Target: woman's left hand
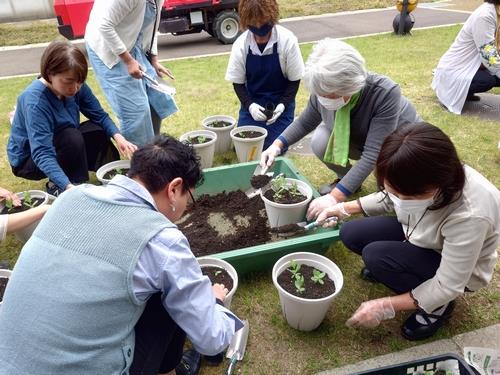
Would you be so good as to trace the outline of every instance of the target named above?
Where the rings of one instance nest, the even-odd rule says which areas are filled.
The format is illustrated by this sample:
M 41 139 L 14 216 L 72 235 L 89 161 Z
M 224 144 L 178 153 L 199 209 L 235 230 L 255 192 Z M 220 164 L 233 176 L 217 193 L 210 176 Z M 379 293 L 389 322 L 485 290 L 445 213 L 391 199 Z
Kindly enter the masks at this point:
M 115 136 L 113 137 L 116 142 L 119 149 L 119 152 L 128 159 L 130 159 L 135 151 L 137 150 L 137 146 L 134 144 L 128 141 L 120 134 L 115 134 Z
M 175 78 L 170 70 L 165 67 L 158 62 L 158 59 L 156 55 L 152 55 L 151 59 L 151 63 L 159 77 L 163 77 L 163 75 L 167 75 L 170 78 L 174 80 Z

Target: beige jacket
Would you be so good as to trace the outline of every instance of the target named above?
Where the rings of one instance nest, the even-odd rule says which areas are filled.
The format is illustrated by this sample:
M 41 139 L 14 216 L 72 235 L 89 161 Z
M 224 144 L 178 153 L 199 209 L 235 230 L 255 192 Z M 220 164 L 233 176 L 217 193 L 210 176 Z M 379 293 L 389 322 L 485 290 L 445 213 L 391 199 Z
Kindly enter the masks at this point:
M 479 173 L 470 167 L 465 166 L 466 182 L 462 195 L 460 199 L 441 209 L 427 212 L 414 230 L 415 223 L 420 219 L 421 214 L 410 216 L 410 232 L 414 229 L 410 237 L 409 242 L 417 246 L 433 250 L 441 253 L 442 257 L 441 263 L 434 277 L 424 282 L 413 290 L 412 294 L 418 302 L 420 307 L 429 312 L 459 296 L 467 288 L 474 291 L 488 284 L 492 279 L 497 257 L 497 247 L 500 236 L 500 193 L 498 189 Z M 368 216 L 372 216 L 394 211 L 392 203 L 381 191 L 364 197 L 360 198 L 362 208 Z M 402 224 L 403 230 L 407 234 L 408 224 L 408 217 L 398 217 L 398 221 Z

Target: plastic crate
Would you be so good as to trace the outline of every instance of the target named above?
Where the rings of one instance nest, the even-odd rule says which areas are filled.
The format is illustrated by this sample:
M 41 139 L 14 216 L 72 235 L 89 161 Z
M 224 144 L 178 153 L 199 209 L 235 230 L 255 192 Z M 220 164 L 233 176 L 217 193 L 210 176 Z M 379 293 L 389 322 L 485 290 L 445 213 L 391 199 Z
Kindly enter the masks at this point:
M 460 357 L 454 354 L 445 354 L 421 359 L 371 370 L 361 372 L 351 373 L 350 375 L 363 375 L 367 374 L 374 375 L 423 375 L 427 371 L 435 371 L 440 369 L 452 371 L 454 375 L 477 375 L 478 373 L 474 370 Z

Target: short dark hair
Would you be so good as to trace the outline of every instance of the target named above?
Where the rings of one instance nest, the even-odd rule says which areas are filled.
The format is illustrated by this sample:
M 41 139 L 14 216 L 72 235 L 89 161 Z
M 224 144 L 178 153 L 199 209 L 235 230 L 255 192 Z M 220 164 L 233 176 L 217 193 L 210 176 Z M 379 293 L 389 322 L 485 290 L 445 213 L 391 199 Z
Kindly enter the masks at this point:
M 162 189 L 175 178 L 180 177 L 183 181 L 183 191 L 193 188 L 202 180 L 202 173 L 200 165 L 200 161 L 193 148 L 168 135 L 157 135 L 152 142 L 140 148 L 134 152 L 131 161 L 131 166 L 128 175 L 131 178 L 137 177 L 145 186 L 148 191 L 152 193 L 156 193 Z
M 500 0 L 484 0 L 484 2 L 491 3 L 491 4 L 500 5 Z
M 269 22 L 273 24 L 277 24 L 279 19 L 279 6 L 276 0 L 239 0 L 238 11 L 240 19 L 240 25 L 243 30 L 248 28 L 248 26 L 256 26 L 257 23 Z
M 72 44 L 66 41 L 61 41 L 57 40 L 51 42 L 44 51 L 41 58 L 40 69 L 41 76 L 48 82 L 50 82 L 49 75 L 56 75 L 67 71 L 71 71 L 75 73 L 77 77 L 78 83 L 83 83 L 86 79 L 88 71 L 88 63 L 82 51 Z
M 455 147 L 447 135 L 437 127 L 428 123 L 423 122 L 419 123 L 410 123 L 402 126 L 387 137 L 383 143 L 376 164 L 375 173 L 378 185 L 382 190 L 385 181 L 399 193 L 410 196 L 424 194 L 437 187 L 438 191 L 434 204 L 429 209 L 439 209 L 451 203 L 460 197 L 465 183 L 465 174 L 463 165 L 458 156 Z

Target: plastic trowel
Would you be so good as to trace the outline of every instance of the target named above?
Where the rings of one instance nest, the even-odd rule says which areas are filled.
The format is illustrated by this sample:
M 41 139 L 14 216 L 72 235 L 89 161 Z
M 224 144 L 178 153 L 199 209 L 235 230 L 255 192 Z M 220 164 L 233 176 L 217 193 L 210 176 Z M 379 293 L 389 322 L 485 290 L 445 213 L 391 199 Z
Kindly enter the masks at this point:
M 337 222 L 339 217 L 333 216 L 321 222 L 315 221 L 310 223 L 304 222 L 289 224 L 270 229 L 281 237 L 290 237 L 315 228 L 331 222 Z

